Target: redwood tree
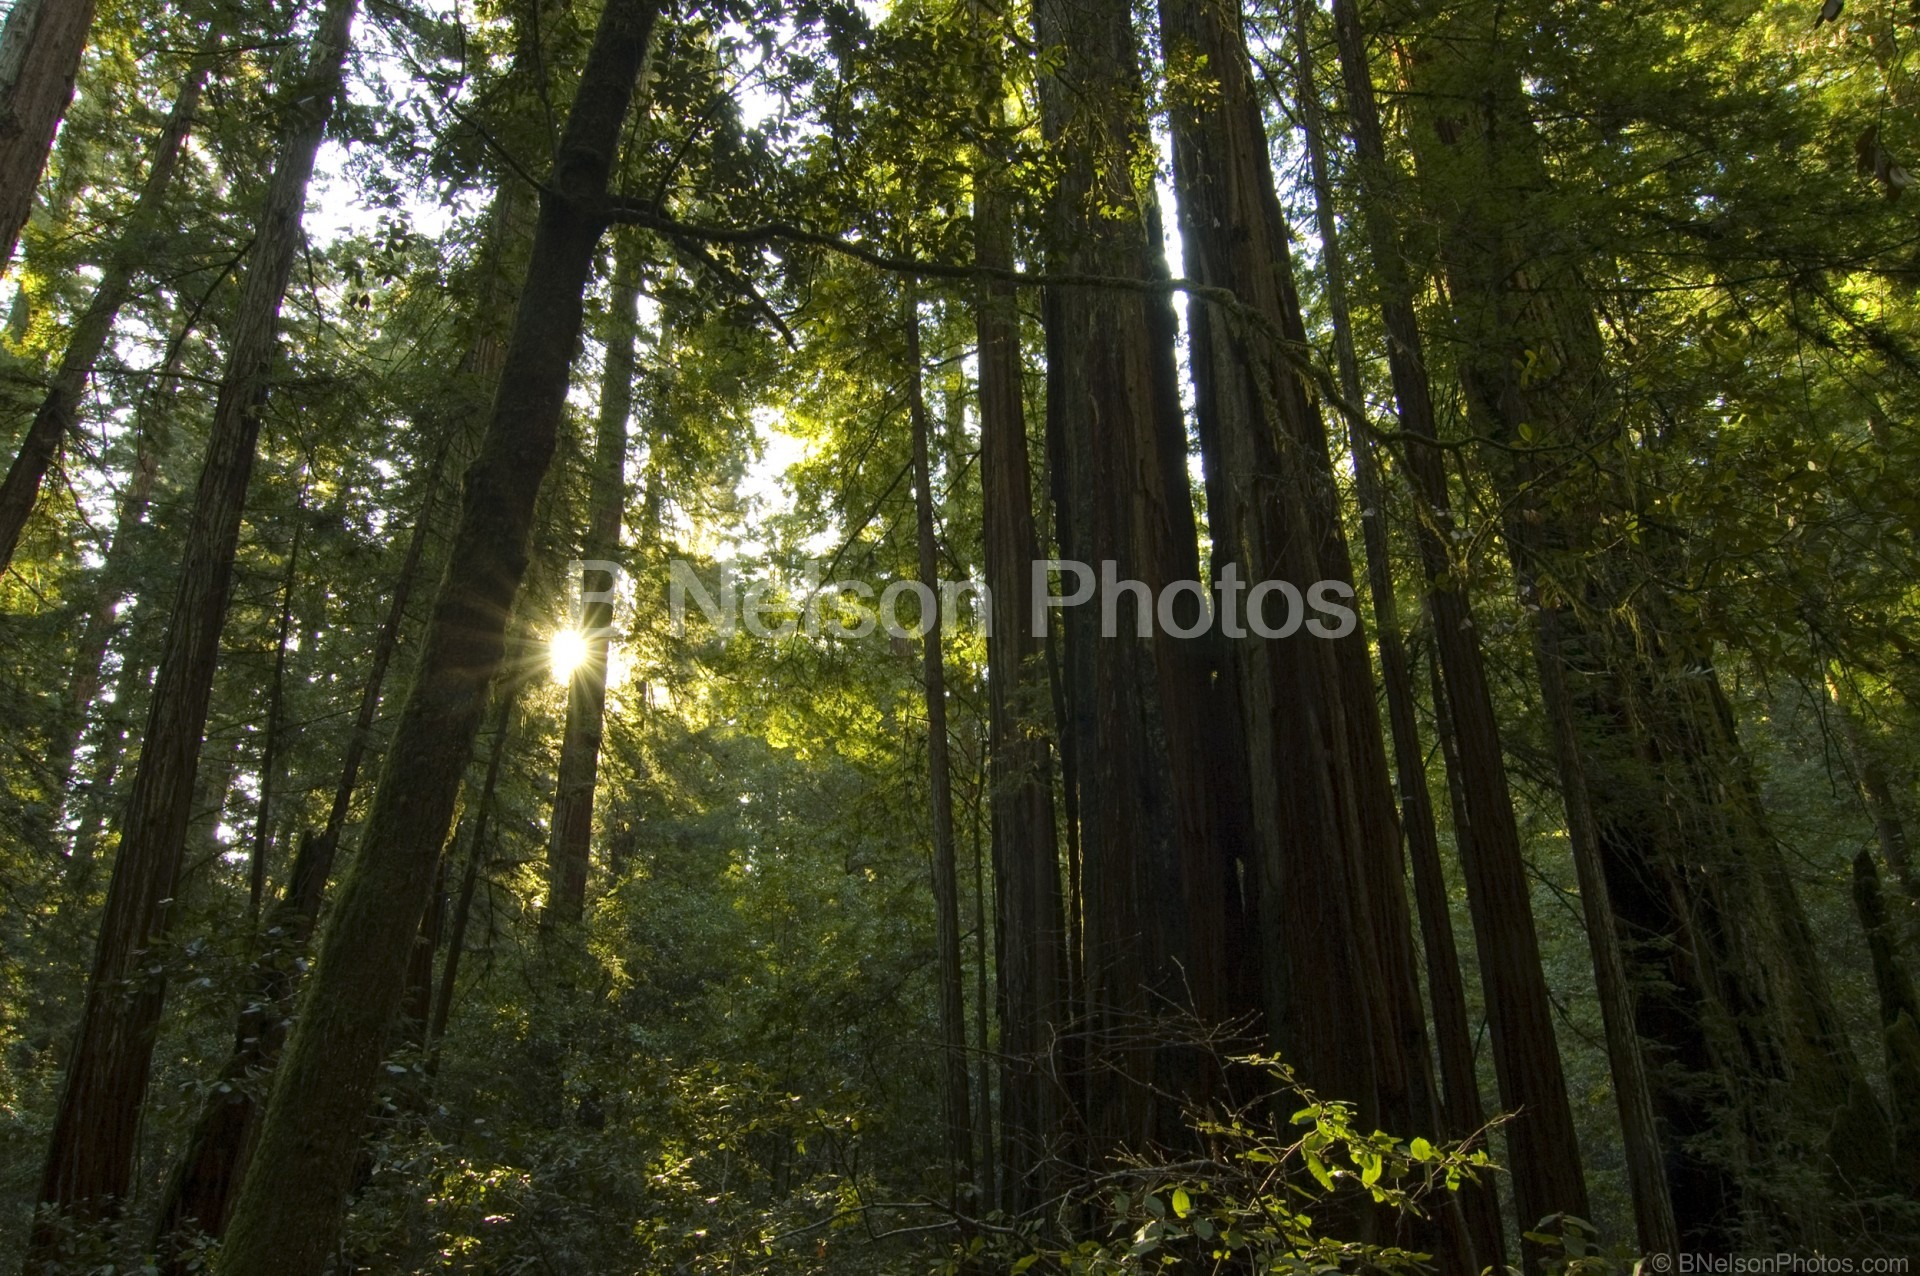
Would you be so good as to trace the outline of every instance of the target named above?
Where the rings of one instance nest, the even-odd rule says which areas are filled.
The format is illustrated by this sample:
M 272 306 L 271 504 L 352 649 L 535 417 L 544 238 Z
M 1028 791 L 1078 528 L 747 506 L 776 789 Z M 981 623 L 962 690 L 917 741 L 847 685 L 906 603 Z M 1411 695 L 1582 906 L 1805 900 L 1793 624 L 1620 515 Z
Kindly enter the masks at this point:
M 408 954 L 428 902 L 459 787 L 505 647 L 505 628 L 525 565 L 535 501 L 555 448 L 597 246 L 605 228 L 608 182 L 658 11 L 648 0 L 611 0 L 603 12 L 541 201 L 526 277 L 481 451 L 467 475 L 464 503 L 407 702 L 398 721 L 353 870 L 345 880 L 270 1095 L 254 1160 L 240 1195 L 217 1269 L 226 1276 L 320 1273 L 331 1256 L 388 1029 L 403 997 Z

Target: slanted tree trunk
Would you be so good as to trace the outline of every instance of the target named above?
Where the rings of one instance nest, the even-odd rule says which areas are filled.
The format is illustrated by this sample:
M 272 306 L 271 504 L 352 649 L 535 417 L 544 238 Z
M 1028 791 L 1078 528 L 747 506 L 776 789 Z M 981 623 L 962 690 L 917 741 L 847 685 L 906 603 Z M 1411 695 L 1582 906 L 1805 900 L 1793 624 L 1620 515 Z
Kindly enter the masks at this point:
M 1413 873 L 1441 1077 L 1447 1134 L 1459 1140 L 1475 1136 L 1487 1123 L 1475 1066 L 1472 1034 L 1417 720 L 1412 672 L 1398 615 L 1387 523 L 1387 493 L 1366 421 L 1352 420 L 1348 426 L 1383 686 L 1387 701 L 1401 803 L 1402 828 Z M 1366 399 L 1354 344 L 1343 257 L 1305 6 L 1296 5 L 1292 35 L 1296 54 L 1298 99 L 1314 192 L 1321 261 L 1341 391 L 1353 410 L 1365 412 Z M 1505 1246 L 1495 1185 L 1486 1182 L 1463 1188 L 1462 1209 L 1477 1266 L 1505 1267 Z
M 991 817 L 999 1014 L 1001 1158 L 1006 1209 L 1015 1215 L 1054 1194 L 1046 1167 L 1062 1136 L 1064 1113 L 1056 1049 L 1066 1021 L 1066 942 L 1051 770 L 1051 692 L 1044 649 L 1033 630 L 1031 570 L 1040 553 L 1035 527 L 1017 305 L 1012 286 L 988 279 L 978 284 L 975 298 L 985 573 L 992 607 L 988 639 Z M 976 260 L 983 267 L 1002 271 L 1013 266 L 1011 215 L 998 156 L 982 156 L 976 168 L 973 216 Z M 990 137 L 1001 123 L 1006 38 L 979 4 L 972 9 L 978 27 L 981 132 Z
M 458 897 L 454 905 L 448 947 L 426 1034 L 427 1066 L 430 1074 L 437 1069 L 439 1047 L 447 1029 L 463 957 L 473 901 L 486 862 L 497 784 L 513 720 L 513 711 L 523 684 L 515 682 L 496 693 L 497 703 L 491 733 L 493 739 L 478 800 Z
M 463 509 L 408 698 L 398 723 L 353 869 L 342 884 L 326 939 L 297 1011 L 293 1033 L 272 1088 L 253 1165 L 243 1186 L 217 1270 L 224 1276 L 318 1276 L 333 1249 L 387 1033 L 404 991 L 406 956 L 434 885 L 433 875 L 492 682 L 502 663 L 506 625 L 524 568 L 536 497 L 554 451 L 582 317 L 582 300 L 602 231 L 607 183 L 658 11 L 648 0 L 612 0 L 603 11 L 540 206 L 529 264 L 486 435 L 467 479 Z
M 107 545 L 95 590 L 86 604 L 66 693 L 63 743 L 54 760 L 55 785 L 63 806 L 59 826 L 74 812 L 72 781 L 78 756 L 89 732 L 88 718 L 103 685 L 107 652 L 116 634 L 128 627 L 117 612 L 131 581 L 136 542 L 141 538 L 167 437 L 172 388 L 188 333 L 184 328 L 174 337 L 154 385 L 141 398 L 134 419 L 135 455 L 120 492 L 112 536 Z M 116 768 L 122 730 L 108 725 L 103 716 L 92 728 L 95 746 L 88 786 L 98 805 Z M 89 835 L 94 823 L 91 814 L 81 819 L 70 846 L 66 877 L 69 885 L 83 892 L 92 866 L 95 839 Z M 134 670 L 145 671 L 130 655 L 117 680 L 112 711 L 124 715 L 133 691 Z M 69 895 L 62 908 L 77 896 Z
M 296 106 L 257 219 L 257 233 L 221 385 L 136 776 L 132 785 L 88 991 L 55 1120 L 38 1199 L 43 1205 L 30 1242 L 28 1271 L 43 1270 L 54 1262 L 62 1224 L 111 1215 L 128 1191 L 136 1133 L 164 989 L 163 978 L 149 973 L 146 952 L 165 931 L 183 854 L 192 781 L 206 721 L 238 534 L 278 332 L 279 309 L 300 240 L 300 223 L 308 179 L 340 82 L 356 0 L 328 0 L 299 82 L 284 97 Z
M 25 222 L 61 117 L 70 103 L 95 6 L 94 0 L 16 0 L 0 33 L 0 276 L 4 275 Z
M 1820 1242 L 1835 1221 L 1826 1203 L 1766 1181 L 1789 1147 L 1823 1165 L 1839 1195 L 1869 1191 L 1885 1169 L 1886 1120 L 1855 1101 L 1864 1083 L 1819 965 L 1811 930 L 1768 824 L 1713 663 L 1712 642 L 1672 604 L 1657 577 L 1620 551 L 1616 528 L 1639 515 L 1637 471 L 1655 461 L 1634 452 L 1609 381 L 1602 333 L 1581 270 L 1555 230 L 1563 216 L 1523 88 L 1523 35 L 1497 6 L 1405 5 L 1412 142 L 1427 216 L 1438 226 L 1469 422 L 1488 443 L 1479 454 L 1505 514 L 1505 538 L 1526 607 L 1558 633 L 1535 643 L 1540 662 L 1558 652 L 1558 670 L 1541 669 L 1542 688 L 1563 679 L 1592 807 L 1598 853 L 1635 988 L 1638 1035 L 1651 1044 L 1652 1103 L 1669 1131 L 1667 1176 L 1678 1232 L 1689 1249 Z M 1677 552 L 1656 528 L 1634 552 L 1657 563 Z
M 617 559 L 628 487 L 625 478 L 628 426 L 632 411 L 637 316 L 639 240 L 635 231 L 616 232 L 611 304 L 603 337 L 606 353 L 601 387 L 584 551 L 588 564 L 581 572 L 582 603 L 580 625 L 587 642 L 587 656 L 572 673 L 551 823 L 548 856 L 549 887 L 545 921 L 577 925 L 583 917 L 589 868 L 595 793 L 603 732 L 613 615 L 611 594 L 619 584 L 616 574 L 600 565 Z
M 904 300 L 909 414 L 911 423 L 919 579 L 927 591 L 921 598 L 928 611 L 921 619 L 922 661 L 928 736 L 932 892 L 934 897 L 937 995 L 942 1036 L 949 1156 L 956 1192 L 973 1178 L 972 1136 L 959 915 L 956 842 L 953 822 L 942 630 L 938 608 L 939 576 L 929 449 L 929 424 L 922 383 L 920 329 L 915 292 L 908 286 Z
M 386 674 L 399 639 L 430 535 L 444 446 L 428 472 L 425 496 L 399 573 L 390 588 L 388 609 L 371 651 L 355 721 L 350 729 L 327 823 L 319 833 L 301 835 L 280 897 L 270 915 L 252 965 L 231 1052 L 167 1182 L 154 1232 L 155 1261 L 168 1276 L 186 1276 L 196 1233 L 218 1239 L 222 1235 L 257 1132 L 259 1075 L 273 1069 L 286 1037 L 286 1013 L 348 813 L 366 749 L 370 743 Z
M 1385 150 L 1362 29 L 1352 0 L 1337 0 L 1334 18 L 1350 123 L 1362 179 L 1361 210 L 1378 284 L 1389 366 L 1406 446 L 1407 466 L 1420 502 L 1416 525 L 1434 637 L 1460 757 L 1460 783 L 1473 836 L 1460 844 L 1488 1011 L 1501 1104 L 1517 1116 L 1507 1127 L 1516 1205 L 1523 1232 L 1560 1213 L 1588 1219 L 1590 1211 L 1531 909 L 1531 895 L 1478 635 L 1465 585 L 1465 565 L 1453 562 L 1454 522 L 1432 403 L 1413 290 L 1393 214 Z
M 72 329 L 57 372 L 33 419 L 0 488 L 0 573 L 8 566 L 33 509 L 42 484 L 72 427 L 88 380 L 106 344 L 157 225 L 183 142 L 192 123 L 212 62 L 212 55 L 203 55 L 193 61 L 155 146 L 145 183 L 103 268 L 101 281 Z M 15 15 L 29 3 L 47 4 L 48 0 L 28 0 L 15 9 Z

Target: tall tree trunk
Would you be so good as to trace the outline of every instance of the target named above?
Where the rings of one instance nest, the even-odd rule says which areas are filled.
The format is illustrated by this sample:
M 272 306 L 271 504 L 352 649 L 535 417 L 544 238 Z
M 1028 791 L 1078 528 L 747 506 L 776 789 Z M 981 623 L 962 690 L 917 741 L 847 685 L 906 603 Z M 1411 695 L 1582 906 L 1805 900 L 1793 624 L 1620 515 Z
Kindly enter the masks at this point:
M 1291 628 L 1269 599 L 1234 633 L 1224 604 L 1221 619 L 1233 659 L 1225 682 L 1237 693 L 1251 794 L 1266 1001 L 1273 1035 L 1311 1089 L 1356 1103 L 1363 1120 L 1386 1128 L 1438 1130 L 1438 1097 L 1431 1074 L 1395 814 L 1365 637 L 1357 623 L 1335 632 L 1320 617 Z M 1176 62 L 1203 62 L 1218 91 L 1174 94 L 1171 105 L 1175 186 L 1188 271 L 1204 284 L 1231 292 L 1240 305 L 1193 304 L 1189 312 L 1200 441 L 1206 463 L 1216 582 L 1285 582 L 1302 592 L 1333 582 L 1352 598 L 1352 577 L 1324 427 L 1306 384 L 1283 356 L 1283 346 L 1304 344 L 1305 334 L 1238 14 L 1198 0 L 1166 0 L 1159 6 L 1162 42 Z M 1472 1265 L 1460 1240 L 1436 1246 L 1463 1271 Z M 1315 938 L 1332 926 L 1357 938 L 1332 946 Z
M 1636 470 L 1647 462 L 1626 439 L 1625 408 L 1611 396 L 1603 341 L 1593 302 L 1555 227 L 1565 223 L 1522 83 L 1524 36 L 1503 30 L 1499 7 L 1417 4 L 1407 67 L 1416 123 L 1410 132 L 1428 216 L 1443 228 L 1440 239 L 1470 424 L 1489 443 L 1480 454 L 1506 516 L 1504 530 L 1525 604 L 1556 636 L 1535 643 L 1541 662 L 1558 653 L 1558 670 L 1541 669 L 1542 686 L 1564 679 L 1594 816 L 1598 854 L 1636 989 L 1638 1034 L 1656 1049 L 1649 1072 L 1654 1107 L 1669 1130 L 1668 1187 L 1681 1240 L 1696 1250 L 1823 1240 L 1836 1219 L 1826 1203 L 1770 1179 L 1788 1147 L 1824 1166 L 1838 1195 L 1871 1191 L 1885 1168 L 1886 1120 L 1856 1103 L 1864 1079 L 1834 1010 L 1807 919 L 1774 841 L 1713 664 L 1712 642 L 1668 600 L 1656 577 L 1622 555 L 1613 528 L 1638 513 Z M 1677 552 L 1656 531 L 1636 552 L 1657 562 Z
M 34 195 L 61 118 L 71 100 L 94 11 L 94 0 L 16 0 L 0 33 L 0 276 L 4 275 L 31 208 Z
M 106 548 L 96 587 L 86 603 L 66 690 L 64 738 L 54 761 L 54 781 L 63 806 L 56 828 L 74 814 L 72 779 L 80 752 L 91 730 L 95 743 L 88 788 L 98 807 L 115 772 L 123 729 L 110 725 L 104 712 L 90 729 L 88 719 L 104 682 L 106 657 L 115 636 L 129 628 L 117 612 L 132 580 L 136 545 L 142 538 L 161 458 L 166 449 L 173 390 L 188 332 L 184 325 L 172 340 L 156 381 L 141 398 L 134 419 L 135 455 L 119 495 L 113 532 Z M 93 812 L 82 816 L 70 846 L 66 878 L 77 891 L 62 902 L 63 909 L 83 891 L 91 870 L 95 845 Z M 126 714 L 136 671 L 145 672 L 141 662 L 131 655 L 135 645 L 128 642 L 110 713 Z
M 1853 895 L 1858 917 L 1866 936 L 1875 980 L 1887 1066 L 1887 1091 L 1892 1102 L 1894 1174 L 1897 1183 L 1910 1197 L 1920 1193 L 1920 997 L 1901 957 L 1899 931 L 1888 919 L 1878 871 L 1869 852 L 1862 849 L 1853 860 Z
M 300 498 L 296 501 L 293 513 L 295 522 L 288 551 L 276 635 L 274 662 L 268 689 L 265 728 L 258 773 L 259 795 L 249 861 L 249 918 L 258 922 L 264 898 L 271 837 L 271 817 L 282 748 L 284 687 L 298 573 L 299 554 L 306 514 L 304 506 L 305 486 L 303 481 Z
M 929 446 L 929 424 L 922 383 L 920 328 L 916 297 L 910 285 L 905 294 L 905 323 L 909 411 L 911 422 L 919 576 L 928 613 L 921 618 L 922 661 L 927 719 L 931 841 L 931 873 L 936 932 L 937 998 L 944 1050 L 945 1102 L 948 1126 L 948 1153 L 956 1189 L 972 1180 L 972 1138 L 956 860 L 941 624 L 938 610 L 939 578 Z
M 30 1244 L 28 1270 L 40 1270 L 54 1261 L 62 1223 L 109 1216 L 127 1192 L 137 1127 L 163 994 L 164 979 L 147 971 L 146 951 L 164 933 L 183 853 L 190 793 L 209 704 L 237 540 L 277 338 L 279 309 L 297 250 L 306 187 L 340 81 L 357 0 L 328 0 L 300 81 L 284 98 L 297 105 L 258 216 L 258 230 L 221 385 L 139 763 L 132 786 L 91 978 L 54 1125 L 39 1197 L 42 1207 Z
M 4 481 L 0 481 L 0 573 L 7 568 L 34 507 L 40 488 L 73 425 L 88 379 L 107 342 L 159 219 L 183 142 L 192 123 L 214 56 L 208 53 L 194 59 L 154 148 L 145 184 L 108 259 L 92 297 L 72 329 L 60 366 L 30 425 Z
M 587 656 L 572 673 L 551 823 L 548 857 L 549 885 L 546 920 L 577 925 L 583 917 L 589 868 L 595 792 L 602 740 L 613 614 L 611 594 L 619 586 L 616 575 L 599 564 L 617 561 L 627 492 L 625 469 L 629 421 L 632 413 L 640 242 L 636 231 L 616 231 L 611 301 L 603 340 L 606 351 L 601 387 L 584 552 L 589 563 L 581 572 L 582 603 L 580 625 L 587 644 Z
M 1353 420 L 1348 425 L 1383 685 L 1386 696 L 1401 800 L 1402 828 L 1413 873 L 1442 1082 L 1447 1134 L 1460 1140 L 1476 1135 L 1487 1123 L 1475 1069 L 1472 1035 L 1418 725 L 1413 677 L 1398 616 L 1387 522 L 1387 493 L 1366 421 Z M 1353 409 L 1364 413 L 1366 400 L 1354 343 L 1344 266 L 1305 5 L 1296 5 L 1292 32 L 1297 62 L 1298 99 L 1314 191 L 1321 260 L 1341 391 Z M 1505 1247 L 1495 1186 L 1489 1182 L 1466 1188 L 1462 1208 L 1477 1265 L 1505 1266 Z
M 515 681 L 499 693 L 491 732 L 493 739 L 479 796 L 459 893 L 454 906 L 447 953 L 429 1021 L 426 1040 L 428 1072 L 436 1071 L 440 1044 L 447 1030 L 463 957 L 473 901 L 485 865 L 497 785 L 521 684 Z
M 1066 943 L 1051 767 L 1051 690 L 1043 645 L 1033 635 L 1031 572 L 1041 553 L 1035 529 L 1018 312 L 1013 291 L 1006 283 L 983 278 L 975 293 L 984 556 L 992 612 L 988 640 L 991 817 L 999 1014 L 1001 1163 L 1006 1210 L 1015 1215 L 1054 1194 L 1046 1166 L 1061 1137 L 1064 1115 L 1056 1047 L 1066 1022 Z M 999 156 L 982 156 L 976 168 L 973 215 L 976 261 L 990 270 L 1013 266 L 1011 213 Z M 1001 124 L 1006 38 L 982 4 L 975 4 L 981 132 L 990 138 Z
M 1173 352 L 1175 319 L 1164 297 L 1101 287 L 1055 287 L 1047 292 L 1048 431 L 1061 551 L 1094 572 L 1097 600 L 1065 612 L 1064 729 L 1073 750 L 1083 901 L 1086 1125 L 1097 1155 L 1186 1138 L 1176 1095 L 1202 1096 L 1212 1066 L 1205 1053 L 1168 1040 L 1166 1018 L 1182 1010 L 1214 1023 L 1234 1015 L 1229 939 L 1243 936 L 1237 897 L 1238 777 L 1206 762 L 1218 728 L 1206 644 L 1183 640 L 1156 622 L 1154 600 L 1174 581 L 1194 582 L 1172 618 L 1184 630 L 1205 614 Z M 1152 194 L 1134 186 L 1139 157 L 1150 149 L 1135 36 L 1124 0 L 1046 0 L 1034 6 L 1035 35 L 1052 58 L 1040 83 L 1043 133 L 1063 164 L 1050 216 L 1047 265 L 1054 272 L 1149 280 L 1165 273 Z
M 396 730 L 353 870 L 346 878 L 269 1099 L 253 1167 L 241 1192 L 218 1269 L 225 1276 L 318 1276 L 332 1250 L 386 1035 L 403 993 L 407 951 L 433 888 L 433 874 L 493 678 L 502 663 L 506 622 L 523 572 L 536 497 L 554 451 L 582 317 L 582 299 L 604 224 L 600 206 L 658 12 L 648 0 L 610 0 L 602 15 L 540 207 L 528 269 L 485 440 L 468 476 L 462 513 L 420 657 L 417 675 Z
M 195 1256 L 190 1244 L 198 1233 L 218 1239 L 224 1232 L 234 1196 L 252 1148 L 260 1106 L 255 1090 L 259 1075 L 274 1067 L 286 1037 L 286 1014 L 302 956 L 316 920 L 367 745 L 371 738 L 386 674 L 401 633 L 430 533 L 441 458 L 437 457 L 427 476 L 426 493 L 400 572 L 390 588 L 388 610 L 369 657 L 356 718 L 349 735 L 327 823 L 318 834 L 302 834 L 283 891 L 269 919 L 262 947 L 251 965 L 232 1050 L 168 1180 L 153 1235 L 157 1264 L 170 1276 L 185 1276 Z
M 1420 502 L 1415 529 L 1427 581 L 1427 603 L 1461 762 L 1460 780 L 1473 836 L 1460 844 L 1492 1036 L 1501 1103 L 1517 1115 L 1507 1128 L 1516 1204 L 1523 1232 L 1560 1213 L 1588 1219 L 1590 1211 L 1531 909 L 1530 891 L 1478 636 L 1464 582 L 1468 573 L 1453 560 L 1454 523 L 1409 274 L 1393 215 L 1386 156 L 1364 40 L 1353 0 L 1335 0 L 1334 18 L 1350 124 L 1362 178 L 1361 210 L 1378 282 L 1387 353 L 1410 473 Z
M 987 914 L 985 862 L 981 806 L 986 793 L 984 764 L 975 779 L 970 815 L 972 840 L 974 957 L 975 961 L 974 1077 L 973 1138 L 976 1172 L 976 1197 L 983 1212 L 1002 1208 L 993 1120 L 992 1063 L 989 1022 L 991 1014 L 988 950 L 991 939 Z

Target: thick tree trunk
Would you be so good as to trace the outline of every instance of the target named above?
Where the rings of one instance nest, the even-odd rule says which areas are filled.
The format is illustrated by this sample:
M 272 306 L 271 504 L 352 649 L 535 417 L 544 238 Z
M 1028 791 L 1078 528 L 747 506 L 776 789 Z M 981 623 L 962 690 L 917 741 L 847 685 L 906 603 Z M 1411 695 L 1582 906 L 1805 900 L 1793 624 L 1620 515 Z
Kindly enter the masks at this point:
M 598 765 L 602 742 L 613 612 L 610 595 L 619 582 L 613 573 L 596 565 L 583 568 L 580 628 L 587 641 L 587 656 L 572 673 L 555 794 L 548 854 L 549 890 L 545 921 L 577 925 L 584 915 Z M 631 231 L 616 232 L 612 298 L 603 339 L 606 350 L 590 490 L 585 558 L 596 564 L 617 561 L 627 490 L 625 467 L 629 421 L 632 411 L 638 290 L 638 236 Z
M 1000 1116 L 1005 1207 L 1015 1215 L 1054 1194 L 1047 1165 L 1060 1151 L 1064 1109 L 1056 1047 L 1066 1022 L 1066 941 L 1051 769 L 1051 692 L 1043 644 L 1034 637 L 1030 573 L 1040 554 L 1034 519 L 1018 310 L 1011 286 L 988 280 L 975 293 L 985 572 L 992 608 L 988 650 L 992 847 L 1000 1036 Z M 1013 266 L 1011 214 L 997 157 L 983 157 L 976 170 L 973 216 L 976 259 L 981 266 L 1001 271 Z M 1000 123 L 1006 38 L 977 4 L 983 135 Z
M 433 874 L 492 682 L 502 663 L 506 623 L 522 576 L 536 498 L 554 451 L 581 322 L 583 297 L 604 223 L 600 207 L 658 11 L 646 0 L 614 0 L 604 9 L 540 207 L 528 269 L 485 440 L 467 478 L 464 506 L 407 703 L 401 715 L 352 873 L 347 876 L 271 1093 L 253 1168 L 242 1188 L 218 1270 L 225 1276 L 318 1276 L 334 1246 L 386 1035 L 403 993 L 407 952 L 434 885 Z
M 213 59 L 204 55 L 193 62 L 155 146 L 145 184 L 104 267 L 99 285 L 72 329 L 58 370 L 32 421 L 0 488 L 0 573 L 6 569 L 31 514 L 43 482 L 73 425 L 88 380 L 107 342 L 120 307 L 124 304 L 159 218 L 183 142 L 192 123 Z
M 1209 1084 L 1210 1060 L 1172 1040 L 1170 1018 L 1186 1012 L 1215 1023 L 1236 1013 L 1228 945 L 1243 935 L 1237 899 L 1238 775 L 1209 765 L 1219 737 L 1206 643 L 1177 639 L 1154 615 L 1154 600 L 1174 581 L 1198 582 L 1198 554 L 1173 356 L 1174 318 L 1164 299 L 1112 288 L 1060 287 L 1048 292 L 1048 426 L 1061 550 L 1093 570 L 1096 599 L 1064 613 L 1063 728 L 1076 764 L 1074 795 L 1082 863 L 1086 1126 L 1096 1155 L 1185 1138 L 1176 1095 L 1200 1096 Z M 1033 8 L 1037 40 L 1058 59 L 1041 78 L 1042 127 L 1063 164 L 1049 228 L 1048 269 L 1145 280 L 1164 273 L 1152 194 L 1135 187 L 1136 159 L 1150 148 L 1130 7 L 1121 0 L 1047 0 Z M 1173 620 L 1185 629 L 1203 612 L 1200 598 L 1182 597 Z
M 71 100 L 95 7 L 94 0 L 16 0 L 0 33 L 0 276 L 4 275 L 27 217 L 61 118 Z
M 1250 787 L 1267 1004 L 1272 1034 L 1312 1090 L 1357 1103 L 1362 1121 L 1397 1130 L 1438 1130 L 1438 1098 L 1431 1074 L 1395 814 L 1365 637 L 1357 624 L 1333 633 L 1319 616 L 1278 637 L 1263 637 L 1259 626 L 1287 628 L 1286 596 L 1266 600 L 1257 619 L 1248 601 L 1240 634 L 1227 633 L 1232 662 L 1225 683 L 1238 694 Z M 1175 180 L 1187 268 L 1202 283 L 1232 291 L 1241 305 L 1194 304 L 1189 313 L 1200 440 L 1206 464 L 1217 582 L 1234 573 L 1242 587 L 1274 579 L 1304 594 L 1330 581 L 1352 598 L 1352 578 L 1324 427 L 1307 387 L 1282 352 L 1305 336 L 1238 14 L 1197 0 L 1165 0 L 1160 7 L 1162 42 L 1178 58 L 1202 59 L 1218 91 L 1175 94 L 1171 104 Z M 1452 1243 L 1440 1246 L 1465 1271 L 1472 1259 Z M 1355 937 L 1348 945 L 1321 941 L 1330 928 Z
M 1487 1123 L 1476 1073 L 1472 1034 L 1416 714 L 1413 677 L 1398 616 L 1387 522 L 1387 493 L 1366 421 L 1350 421 L 1348 425 L 1382 678 L 1388 707 L 1408 858 L 1412 866 L 1442 1083 L 1447 1134 L 1459 1140 L 1475 1136 Z M 1323 270 L 1341 391 L 1353 409 L 1364 412 L 1366 400 L 1354 345 L 1344 266 L 1305 6 L 1298 5 L 1293 26 L 1299 104 L 1314 191 Z M 1475 1267 L 1505 1265 L 1505 1247 L 1495 1186 L 1488 1182 L 1463 1189 L 1462 1212 L 1474 1250 Z
M 260 1103 L 256 1090 L 261 1075 L 271 1071 L 285 1042 L 287 1013 L 298 970 L 316 920 L 366 749 L 371 740 L 386 674 L 401 634 L 430 533 L 442 457 L 437 457 L 427 476 L 425 496 L 399 574 L 388 592 L 388 610 L 369 656 L 356 718 L 350 730 L 327 823 L 318 834 L 303 834 L 248 976 L 247 990 L 231 1051 L 217 1083 L 168 1180 L 154 1230 L 156 1261 L 169 1276 L 184 1276 L 195 1255 L 189 1246 L 196 1234 L 221 1237 L 256 1134 Z
M 300 82 L 284 97 L 298 104 L 259 214 L 257 234 L 216 407 L 140 758 L 132 786 L 93 970 L 61 1098 L 39 1195 L 43 1208 L 30 1244 L 29 1271 L 53 1262 L 62 1224 L 110 1215 L 128 1190 L 134 1143 L 163 992 L 163 979 L 148 972 L 145 953 L 165 930 L 183 853 L 192 781 L 206 720 L 239 527 L 277 339 L 279 307 L 300 241 L 300 222 L 308 178 L 340 82 L 356 0 L 328 0 Z
M 919 580 L 928 592 L 921 597 L 930 612 L 921 618 L 922 665 L 927 716 L 931 843 L 930 852 L 935 921 L 937 999 L 944 1052 L 945 1102 L 948 1130 L 948 1153 L 956 1192 L 973 1178 L 972 1135 L 958 899 L 957 854 L 953 818 L 942 633 L 938 609 L 939 575 L 929 448 L 929 424 L 922 383 L 920 330 L 916 299 L 910 286 L 906 291 L 905 322 L 909 414 L 911 423 Z

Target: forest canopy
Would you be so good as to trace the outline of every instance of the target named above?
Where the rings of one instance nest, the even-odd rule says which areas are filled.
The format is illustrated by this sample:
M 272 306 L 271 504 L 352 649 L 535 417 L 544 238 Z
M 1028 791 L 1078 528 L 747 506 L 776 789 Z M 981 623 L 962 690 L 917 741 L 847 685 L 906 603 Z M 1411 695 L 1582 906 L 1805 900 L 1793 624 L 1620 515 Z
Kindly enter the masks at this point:
M 672 1273 L 1627 1272 L 1769 1254 L 1814 1270 L 1899 1271 L 1920 1247 L 1920 888 L 1906 831 L 1920 808 L 1920 157 L 1920 5 L 1901 0 L 1026 0 L 0 0 L 0 1269 L 54 1273 Z

